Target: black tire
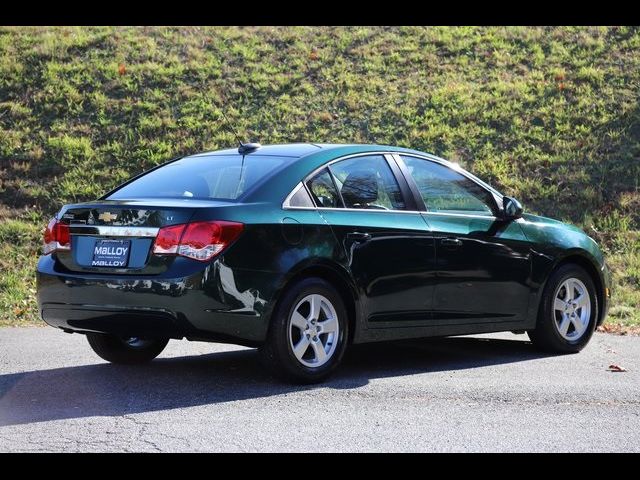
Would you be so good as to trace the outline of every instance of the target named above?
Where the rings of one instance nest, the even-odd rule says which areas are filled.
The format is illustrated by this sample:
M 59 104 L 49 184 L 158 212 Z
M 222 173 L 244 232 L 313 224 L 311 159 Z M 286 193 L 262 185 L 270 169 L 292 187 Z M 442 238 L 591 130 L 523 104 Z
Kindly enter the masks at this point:
M 288 288 L 279 302 L 273 314 L 265 343 L 260 349 L 263 365 L 276 376 L 284 380 L 295 383 L 308 384 L 321 382 L 329 376 L 340 363 L 344 355 L 347 345 L 349 323 L 345 306 L 341 296 L 332 285 L 320 278 L 306 278 Z M 294 354 L 290 338 L 290 323 L 295 307 L 310 295 L 320 295 L 326 298 L 331 304 L 337 316 L 338 332 L 334 341 L 336 346 L 331 355 L 325 363 L 317 367 L 305 365 Z
M 598 305 L 596 289 L 592 278 L 583 268 L 574 264 L 565 264 L 552 273 L 544 289 L 539 309 L 536 328 L 527 332 L 529 337 L 535 346 L 545 351 L 557 353 L 577 353 L 587 345 L 595 330 L 598 313 Z M 590 303 L 590 318 L 586 329 L 582 335 L 573 340 L 569 340 L 561 335 L 556 312 L 554 307 L 555 295 L 564 282 L 573 278 L 582 282 L 588 291 Z
M 161 353 L 168 343 L 168 339 L 146 339 L 135 342 L 128 342 L 128 339 L 106 334 L 94 333 L 88 333 L 87 337 L 89 344 L 96 354 L 106 361 L 117 364 L 125 364 L 130 365 L 141 364 L 149 362 L 155 358 Z

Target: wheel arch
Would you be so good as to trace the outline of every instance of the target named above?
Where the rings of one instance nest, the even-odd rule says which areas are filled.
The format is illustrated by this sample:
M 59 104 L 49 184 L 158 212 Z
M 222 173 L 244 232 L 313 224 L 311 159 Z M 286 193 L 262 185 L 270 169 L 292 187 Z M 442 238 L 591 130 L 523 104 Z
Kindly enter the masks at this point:
M 349 343 L 352 343 L 358 334 L 361 323 L 359 320 L 361 316 L 361 309 L 356 287 L 349 274 L 343 267 L 332 262 L 324 261 L 317 259 L 303 262 L 291 270 L 278 288 L 274 297 L 275 299 L 271 312 L 276 312 L 283 295 L 286 290 L 296 282 L 304 278 L 317 277 L 326 281 L 336 288 L 344 303 L 347 311 L 349 326 Z
M 595 286 L 598 306 L 598 316 L 596 324 L 597 326 L 601 325 L 606 314 L 606 310 L 604 307 L 606 303 L 605 294 L 605 285 L 595 260 L 591 259 L 588 252 L 578 250 L 568 252 L 567 254 L 557 259 L 553 266 L 550 270 L 547 279 L 554 271 L 563 266 L 569 264 L 574 264 L 583 268 L 589 275 L 593 281 Z M 542 293 L 539 300 L 539 306 L 542 299 Z M 545 284 L 541 291 L 542 292 L 546 286 L 546 280 Z

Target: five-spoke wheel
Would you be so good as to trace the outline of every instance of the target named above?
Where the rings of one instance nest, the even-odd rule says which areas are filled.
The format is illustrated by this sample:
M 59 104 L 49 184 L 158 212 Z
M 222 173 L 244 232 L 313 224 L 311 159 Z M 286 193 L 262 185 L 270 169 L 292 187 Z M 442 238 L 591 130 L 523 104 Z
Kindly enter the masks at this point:
M 567 264 L 562 266 L 550 275 L 542 295 L 535 329 L 527 332 L 534 344 L 545 350 L 556 352 L 576 352 L 581 350 L 588 342 L 594 330 L 597 319 L 598 307 L 596 292 L 593 280 L 585 270 L 576 264 Z
M 291 286 L 284 294 L 273 316 L 265 344 L 261 349 L 265 365 L 276 374 L 289 380 L 306 383 L 322 381 L 338 364 L 344 353 L 348 331 L 347 315 L 342 296 L 332 285 L 320 278 L 307 278 Z
M 571 341 L 580 338 L 585 332 L 588 327 L 591 316 L 591 301 L 589 293 L 584 283 L 577 278 L 572 277 L 561 283 L 556 290 L 554 304 L 554 314 L 556 325 L 561 336 L 567 340 Z
M 326 363 L 335 352 L 339 333 L 339 325 L 335 308 L 327 298 L 319 294 L 312 294 L 305 297 L 295 306 L 290 317 L 289 336 L 290 345 L 295 356 L 301 364 L 310 367 L 317 367 Z

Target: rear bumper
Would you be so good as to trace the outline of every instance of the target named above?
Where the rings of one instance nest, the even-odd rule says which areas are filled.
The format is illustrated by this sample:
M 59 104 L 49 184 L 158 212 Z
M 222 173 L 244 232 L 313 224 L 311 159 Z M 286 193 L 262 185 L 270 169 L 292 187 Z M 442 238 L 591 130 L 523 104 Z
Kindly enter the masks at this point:
M 181 338 L 189 331 L 191 324 L 181 325 L 177 315 L 173 312 L 153 308 L 149 309 L 123 308 L 113 305 L 104 305 L 66 304 L 46 302 L 42 304 L 40 310 L 42 319 L 49 325 L 69 331 L 110 333 L 122 336 L 135 336 Z
M 42 319 L 50 325 L 67 331 L 108 333 L 116 335 L 199 339 L 253 345 L 258 345 L 265 340 L 272 301 L 279 278 L 278 274 L 228 268 L 221 259 L 209 264 L 194 263 L 191 271 L 185 270 L 186 276 L 178 277 L 154 276 L 150 277 L 76 274 L 61 270 L 51 255 L 41 257 L 37 269 L 37 300 Z

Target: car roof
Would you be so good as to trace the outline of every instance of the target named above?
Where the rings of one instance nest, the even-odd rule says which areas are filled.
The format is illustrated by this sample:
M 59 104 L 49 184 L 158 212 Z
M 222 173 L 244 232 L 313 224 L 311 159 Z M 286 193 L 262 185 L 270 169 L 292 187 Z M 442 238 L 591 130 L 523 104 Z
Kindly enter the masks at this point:
M 247 155 L 273 156 L 299 158 L 308 154 L 316 152 L 323 148 L 320 144 L 304 143 L 294 143 L 290 144 L 281 144 L 265 145 L 246 154 Z M 189 157 L 211 156 L 230 155 L 239 155 L 238 147 L 199 153 Z
M 289 144 L 275 144 L 262 146 L 245 154 L 248 157 L 271 156 L 290 159 L 282 166 L 249 191 L 243 201 L 267 201 L 277 199 L 281 200 L 304 178 L 313 171 L 321 167 L 328 162 L 338 158 L 353 155 L 370 153 L 396 153 L 415 154 L 438 161 L 456 169 L 456 165 L 437 156 L 416 150 L 396 146 L 373 144 L 321 143 L 293 143 Z M 240 155 L 237 147 L 227 149 L 198 153 L 184 158 L 231 155 L 236 156 Z M 476 177 L 472 177 L 493 191 L 496 190 Z
M 288 144 L 264 145 L 245 154 L 246 158 L 253 157 L 257 158 L 270 156 L 290 159 L 275 170 L 272 175 L 268 175 L 245 195 L 241 202 L 249 202 L 272 201 L 276 199 L 281 202 L 294 186 L 312 171 L 329 161 L 343 156 L 373 152 L 388 152 L 425 154 L 417 151 L 393 146 L 370 144 L 314 143 L 294 143 Z M 239 156 L 238 147 L 199 153 L 185 158 L 226 156 Z
M 339 149 L 348 149 L 354 153 L 372 151 L 401 151 L 419 153 L 423 153 L 413 150 L 385 145 L 365 144 L 333 143 L 292 143 L 290 144 L 278 144 L 264 145 L 257 149 L 246 154 L 247 155 L 272 156 L 300 158 L 311 154 Z M 238 147 L 219 150 L 203 152 L 191 155 L 187 157 L 215 156 L 228 155 L 239 155 Z

